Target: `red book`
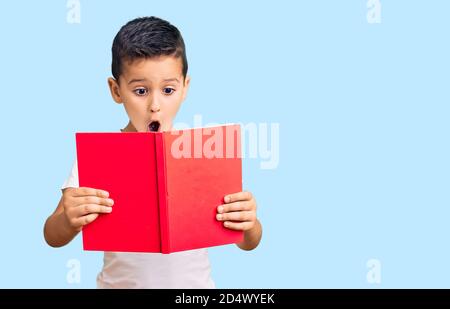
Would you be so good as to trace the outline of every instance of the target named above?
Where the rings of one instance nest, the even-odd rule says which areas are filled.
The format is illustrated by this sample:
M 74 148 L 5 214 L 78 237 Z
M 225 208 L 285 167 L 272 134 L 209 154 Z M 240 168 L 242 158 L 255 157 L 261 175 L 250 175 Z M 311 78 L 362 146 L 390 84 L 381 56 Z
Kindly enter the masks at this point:
M 90 187 L 108 191 L 114 202 L 112 213 L 102 214 L 93 222 L 82 229 L 84 250 L 90 250 L 124 252 L 156 252 L 167 253 L 215 246 L 239 242 L 243 240 L 243 233 L 225 228 L 222 222 L 216 220 L 217 207 L 224 203 L 223 197 L 228 194 L 242 191 L 242 173 L 240 131 L 240 125 L 228 125 L 215 127 L 181 130 L 165 132 L 125 133 L 76 133 L 76 139 L 79 182 L 80 187 Z

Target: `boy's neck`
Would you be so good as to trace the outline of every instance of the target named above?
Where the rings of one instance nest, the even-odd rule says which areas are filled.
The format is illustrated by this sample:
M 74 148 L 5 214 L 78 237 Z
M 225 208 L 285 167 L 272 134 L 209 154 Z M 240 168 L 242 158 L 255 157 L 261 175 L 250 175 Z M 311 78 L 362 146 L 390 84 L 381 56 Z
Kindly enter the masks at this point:
M 134 126 L 133 126 L 131 122 L 130 121 L 124 129 L 121 129 L 121 132 L 137 132 L 137 131 Z

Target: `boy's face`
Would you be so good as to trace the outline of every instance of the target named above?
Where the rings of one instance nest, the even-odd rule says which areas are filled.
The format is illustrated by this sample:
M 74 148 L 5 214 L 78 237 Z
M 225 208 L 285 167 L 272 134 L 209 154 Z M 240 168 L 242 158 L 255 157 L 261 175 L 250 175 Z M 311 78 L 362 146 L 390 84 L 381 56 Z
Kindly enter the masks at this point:
M 171 56 L 161 56 L 159 57 L 138 59 L 131 62 L 124 61 L 123 69 L 118 81 L 112 78 L 107 79 L 113 99 L 119 104 L 123 103 L 130 121 L 125 131 L 135 131 L 139 132 L 158 131 L 158 132 L 171 130 L 173 121 L 188 91 L 190 79 L 188 76 L 184 80 L 182 72 L 182 59 Z

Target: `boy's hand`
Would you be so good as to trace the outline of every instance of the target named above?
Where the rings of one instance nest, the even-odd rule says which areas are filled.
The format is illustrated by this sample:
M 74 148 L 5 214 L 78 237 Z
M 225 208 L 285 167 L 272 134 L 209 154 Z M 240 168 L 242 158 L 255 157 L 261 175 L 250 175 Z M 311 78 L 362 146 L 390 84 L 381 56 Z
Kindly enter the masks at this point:
M 82 227 L 94 221 L 100 213 L 111 213 L 112 210 L 113 200 L 108 198 L 109 193 L 105 191 L 91 188 L 82 187 L 80 188 L 68 188 L 64 190 L 62 201 L 65 216 L 70 227 L 77 231 L 81 231 Z
M 225 205 L 220 205 L 217 209 L 218 213 L 216 216 L 217 220 L 224 222 L 224 227 L 235 230 L 247 231 L 251 229 L 255 226 L 257 220 L 256 211 L 257 206 L 255 200 L 250 192 L 240 192 L 238 193 L 230 194 L 225 196 L 224 199 Z

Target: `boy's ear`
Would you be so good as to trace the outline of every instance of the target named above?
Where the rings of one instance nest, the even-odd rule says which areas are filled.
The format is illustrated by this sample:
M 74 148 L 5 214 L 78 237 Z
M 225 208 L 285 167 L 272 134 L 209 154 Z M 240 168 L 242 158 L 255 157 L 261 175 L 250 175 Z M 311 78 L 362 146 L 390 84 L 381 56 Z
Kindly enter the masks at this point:
M 190 81 L 190 76 L 186 76 L 184 83 L 184 88 L 182 97 L 182 101 L 184 101 L 187 95 L 189 89 Z
M 113 78 L 111 77 L 109 78 L 108 79 L 108 85 L 110 89 L 111 94 L 114 101 L 119 104 L 122 104 L 123 102 L 120 94 L 118 82 Z

